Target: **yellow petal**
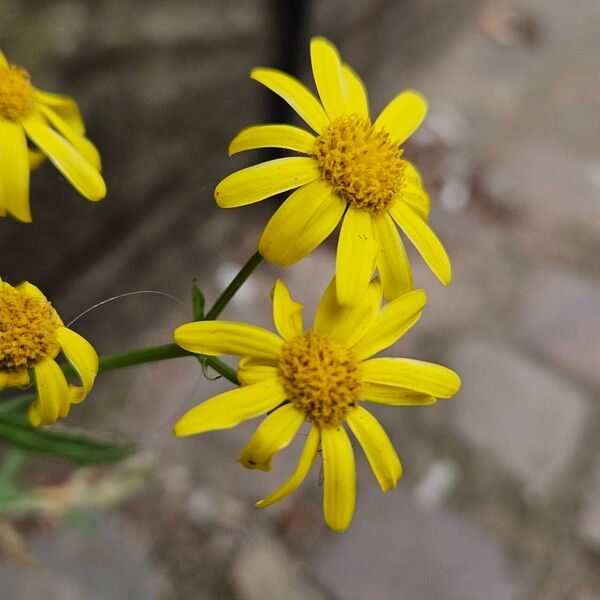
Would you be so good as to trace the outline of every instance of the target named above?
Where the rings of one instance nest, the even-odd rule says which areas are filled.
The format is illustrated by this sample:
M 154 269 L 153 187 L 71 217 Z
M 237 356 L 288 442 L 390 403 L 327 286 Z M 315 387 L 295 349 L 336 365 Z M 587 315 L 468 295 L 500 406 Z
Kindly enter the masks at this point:
M 100 156 L 98 151 L 91 141 L 82 135 L 78 133 L 54 110 L 43 105 L 39 105 L 38 109 L 46 118 L 52 126 L 89 162 L 92 167 L 98 171 L 102 170 Z
M 237 371 L 237 377 L 242 385 L 249 385 L 263 381 L 266 379 L 272 379 L 278 376 L 277 361 L 266 361 L 247 357 L 240 360 Z
M 43 301 L 47 301 L 47 298 L 39 288 L 30 282 L 24 281 L 14 287 L 20 294 L 31 297 L 39 299 Z
M 347 418 L 348 425 L 361 445 L 376 478 L 384 492 L 394 489 L 402 474 L 402 467 L 396 452 L 392 445 L 388 436 L 375 417 L 362 407 L 358 407 Z
M 288 266 L 303 258 L 323 242 L 335 228 L 343 215 L 345 204 L 332 190 L 329 184 L 322 178 L 301 187 L 289 196 L 269 220 L 259 242 L 259 251 L 264 258 L 270 262 L 282 266 Z
M 90 391 L 93 385 L 96 376 L 98 372 L 98 355 L 90 343 L 77 333 L 65 327 L 59 327 L 55 333 L 57 340 L 61 346 L 62 351 L 78 373 L 82 386 L 70 386 L 71 394 L 71 402 L 76 403 L 81 402 Z
M 21 124 L 0 119 L 0 174 L 2 198 L 2 205 L 14 217 L 24 222 L 31 222 L 31 217 L 29 205 L 29 161 L 26 137 Z
M 426 394 L 413 391 L 399 387 L 376 383 L 364 382 L 361 391 L 361 396 L 365 401 L 394 406 L 417 405 L 428 405 L 437 402 L 436 397 Z
M 30 407 L 29 414 L 30 421 L 33 426 L 45 425 L 53 423 L 63 414 L 68 411 L 69 401 L 69 390 L 67 382 L 61 369 L 57 363 L 51 358 L 46 358 L 36 364 L 34 368 L 38 398 Z
M 288 342 L 302 335 L 303 333 L 303 327 L 302 314 L 303 306 L 292 299 L 286 286 L 281 280 L 277 280 L 274 286 L 271 294 L 273 302 L 273 317 L 274 323 L 281 337 Z
M 442 398 L 448 398 L 454 395 L 460 388 L 460 379 L 456 373 L 449 369 L 437 364 L 405 358 L 375 358 L 362 363 L 363 381 L 371 383 L 378 383 L 390 386 L 395 386 Z
M 421 316 L 421 312 L 426 303 L 427 298 L 424 290 L 416 290 L 400 296 L 383 307 L 367 331 L 352 348 L 353 354 L 361 360 L 369 357 L 394 343 L 407 331 L 412 327 Z
M 444 285 L 449 285 L 451 278 L 451 266 L 450 261 L 445 250 L 433 231 L 430 228 L 425 221 L 408 206 L 400 202 L 396 202 L 390 209 L 390 213 L 400 227 L 415 246 L 429 267 Z
M 394 98 L 384 109 L 375 122 L 376 129 L 383 129 L 390 134 L 391 141 L 399 145 L 403 143 L 421 124 L 427 112 L 427 102 L 421 94 L 412 90 L 406 90 Z
M 247 150 L 272 147 L 293 150 L 310 155 L 314 151 L 315 138 L 312 134 L 298 127 L 287 125 L 275 125 L 261 125 L 248 127 L 240 132 L 230 143 L 228 151 L 230 156 L 236 153 Z
M 345 80 L 348 94 L 347 103 L 348 112 L 356 114 L 368 120 L 369 116 L 368 97 L 366 89 L 361 79 L 349 65 L 343 63 L 342 68 L 343 76 Z
M 18 371 L 0 371 L 0 391 L 6 388 L 13 388 L 27 386 L 30 382 L 29 374 L 26 368 Z
M 29 163 L 30 170 L 34 170 L 42 164 L 46 160 L 46 156 L 40 151 L 28 149 L 28 153 Z
M 254 203 L 274 195 L 309 183 L 320 177 L 320 172 L 314 159 L 309 157 L 284 157 L 249 167 L 233 173 L 221 181 L 215 189 L 214 196 L 218 205 L 223 208 L 233 208 Z
M 329 120 L 322 106 L 315 96 L 300 82 L 293 77 L 276 69 L 262 68 L 256 68 L 251 71 L 250 76 L 270 89 L 288 103 L 304 120 L 312 129 L 319 133 L 329 124 Z
M 362 337 L 368 330 L 379 312 L 382 296 L 380 279 L 376 279 L 370 282 L 365 293 L 358 303 L 352 306 L 341 306 L 337 299 L 335 276 L 329 284 L 318 305 L 314 321 L 314 330 L 326 334 L 335 340 L 349 347 Z
M 261 423 L 238 457 L 238 462 L 249 469 L 257 469 L 265 471 L 271 471 L 271 462 L 276 453 L 289 445 L 304 421 L 304 415 L 291 404 L 287 404 L 271 412 Z
M 178 420 L 174 427 L 174 434 L 179 437 L 192 435 L 214 430 L 231 428 L 242 422 L 256 417 L 267 412 L 282 403 L 285 399 L 285 392 L 277 379 L 270 379 L 251 385 L 243 386 L 216 396 L 191 409 Z
M 342 66 L 339 54 L 334 45 L 322 37 L 316 37 L 311 40 L 310 49 L 312 69 L 315 82 L 321 101 L 329 118 L 332 120 L 341 115 L 347 113 L 347 97 L 346 80 L 342 72 Z
M 3 52 L 0 49 L 0 66 L 4 67 L 8 67 L 9 65 L 7 60 Z
M 283 484 L 267 497 L 257 502 L 255 507 L 263 508 L 281 500 L 285 498 L 295 491 L 301 484 L 304 480 L 314 461 L 318 450 L 320 439 L 320 432 L 318 427 L 312 426 L 297 465 L 295 469 L 291 475 Z
M 346 530 L 350 524 L 354 513 L 356 486 L 355 467 L 353 451 L 348 437 L 342 426 L 335 429 L 325 428 L 321 430 L 321 445 L 323 457 L 324 489 L 324 519 L 327 525 L 334 531 L 340 532 Z
M 398 197 L 398 201 L 406 202 L 424 221 L 427 221 L 430 209 L 430 200 L 423 187 L 420 175 L 415 167 L 407 161 L 402 161 L 405 167 L 403 184 L 402 189 Z
M 342 305 L 352 305 L 358 303 L 364 295 L 374 270 L 377 251 L 377 245 L 374 239 L 371 219 L 371 215 L 367 212 L 350 206 L 343 220 L 337 249 L 336 262 L 336 276 L 338 301 Z
M 248 324 L 223 321 L 203 321 L 185 324 L 178 327 L 174 332 L 174 341 L 181 347 L 193 353 L 211 355 L 230 355 L 249 356 L 257 358 L 278 359 L 283 341 L 274 333 L 260 327 Z
M 376 263 L 382 282 L 384 298 L 389 301 L 412 289 L 412 277 L 408 257 L 396 226 L 391 217 L 386 213 L 373 215 L 372 224 L 379 251 L 377 256 Z
M 85 133 L 84 123 L 78 107 L 74 100 L 68 96 L 47 92 L 40 90 L 35 90 L 34 95 L 37 104 L 49 107 L 64 120 L 75 133 L 82 135 Z
M 23 122 L 27 135 L 48 157 L 69 182 L 86 198 L 93 201 L 101 200 L 106 194 L 106 185 L 100 173 L 67 141 L 55 131 L 48 126 L 38 114 L 32 112 Z

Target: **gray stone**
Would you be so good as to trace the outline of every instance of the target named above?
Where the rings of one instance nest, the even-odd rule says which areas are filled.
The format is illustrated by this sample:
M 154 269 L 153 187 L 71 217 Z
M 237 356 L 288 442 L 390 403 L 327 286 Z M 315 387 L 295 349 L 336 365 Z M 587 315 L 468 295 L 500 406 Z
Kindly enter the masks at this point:
M 521 585 L 496 542 L 486 536 L 460 517 L 444 511 L 421 510 L 407 491 L 400 489 L 384 495 L 374 485 L 363 488 L 353 523 L 348 531 L 341 535 L 332 534 L 314 549 L 313 563 L 319 580 L 338 597 L 347 600 L 389 600 L 393 598 L 408 598 L 434 600 L 506 600 L 520 598 Z M 369 520 L 368 514 L 377 515 Z
M 231 567 L 230 580 L 235 593 L 235 598 L 242 600 L 320 600 L 326 598 L 317 587 L 306 578 L 299 563 L 293 559 L 284 546 L 273 537 L 261 534 L 252 536 L 241 548 L 234 559 Z
M 578 378 L 582 378 L 600 387 L 600 284 L 596 281 L 585 278 L 563 268 L 547 266 L 538 269 L 529 279 L 521 299 L 521 304 L 516 324 L 518 336 L 527 344 L 550 359 L 558 366 Z
M 463 384 L 461 390 L 452 403 L 452 418 L 454 427 L 476 448 L 486 451 L 524 485 L 525 491 L 538 495 L 549 494 L 561 478 L 573 458 L 589 415 L 585 397 L 550 370 L 539 366 L 517 350 L 491 341 L 465 340 L 456 344 L 450 351 L 453 366 L 461 376 Z
M 154 570 L 147 558 L 147 549 L 143 540 L 121 519 L 113 517 L 94 516 L 84 528 L 59 529 L 48 535 L 39 534 L 32 540 L 29 549 L 43 568 L 39 569 L 25 569 L 5 564 L 0 566 L 0 586 L 2 598 L 24 600 L 36 600 L 42 597 L 48 600 L 159 600 L 162 596 L 165 584 L 163 576 Z
M 577 530 L 580 536 L 590 548 L 597 552 L 600 552 L 600 462 L 595 467 L 591 480 L 587 486 L 583 500 L 583 505 L 577 520 Z

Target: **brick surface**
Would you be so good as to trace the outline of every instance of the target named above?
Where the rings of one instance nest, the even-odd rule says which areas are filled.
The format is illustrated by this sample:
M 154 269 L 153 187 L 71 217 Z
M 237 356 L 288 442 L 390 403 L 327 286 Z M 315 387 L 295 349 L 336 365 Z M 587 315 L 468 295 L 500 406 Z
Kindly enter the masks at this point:
M 561 477 L 572 461 L 587 422 L 589 414 L 586 398 L 547 368 L 541 367 L 515 349 L 493 342 L 472 339 L 457 343 L 450 352 L 453 362 L 463 381 L 462 389 L 451 405 L 453 426 L 475 447 L 487 452 L 523 484 L 526 491 L 542 495 L 550 493 L 554 486 L 560 485 Z

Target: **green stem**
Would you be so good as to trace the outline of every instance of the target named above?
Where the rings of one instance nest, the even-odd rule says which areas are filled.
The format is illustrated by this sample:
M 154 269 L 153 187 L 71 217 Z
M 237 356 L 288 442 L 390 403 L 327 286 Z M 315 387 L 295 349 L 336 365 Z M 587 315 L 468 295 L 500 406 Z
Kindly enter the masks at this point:
M 234 384 L 239 385 L 235 370 L 216 357 L 193 354 L 181 348 L 175 344 L 167 344 L 163 345 L 139 349 L 126 353 L 100 357 L 99 364 L 99 372 L 102 372 L 126 368 L 136 365 L 183 357 L 193 357 L 202 361 Z M 72 376 L 76 374 L 74 368 L 69 364 L 62 366 L 63 373 L 68 376 Z
M 250 258 L 220 296 L 205 316 L 205 320 L 211 320 L 216 319 L 229 302 L 248 278 L 262 261 L 262 257 L 257 250 Z

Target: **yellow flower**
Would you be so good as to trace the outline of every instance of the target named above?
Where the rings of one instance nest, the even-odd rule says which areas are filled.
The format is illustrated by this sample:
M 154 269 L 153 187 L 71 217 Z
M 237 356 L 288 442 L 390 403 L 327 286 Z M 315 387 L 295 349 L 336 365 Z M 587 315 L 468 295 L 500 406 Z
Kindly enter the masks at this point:
M 7 62 L 4 55 L 0 50 L 0 218 L 8 213 L 21 221 L 31 222 L 29 200 L 29 172 L 43 161 L 46 156 L 83 196 L 92 201 L 102 200 L 106 193 L 106 187 L 100 172 L 100 159 L 97 149 L 85 136 L 84 125 L 78 107 L 71 98 L 42 91 L 33 87 L 26 71 Z M 40 150 L 29 150 L 27 140 L 31 141 Z
M 174 339 L 182 348 L 195 353 L 210 355 L 228 354 L 242 357 L 237 371 L 242 387 L 214 397 L 190 410 L 175 425 L 174 434 L 184 436 L 233 427 L 243 421 L 268 413 L 237 459 L 247 468 L 269 470 L 273 456 L 289 444 L 305 420 L 312 425 L 295 471 L 276 491 L 257 503 L 257 507 L 265 507 L 288 496 L 302 483 L 321 448 L 324 472 L 324 520 L 331 529 L 342 532 L 350 525 L 355 505 L 355 478 L 354 455 L 344 424 L 348 426 L 361 445 L 382 489 L 388 491 L 394 488 L 401 475 L 401 465 L 392 444 L 380 424 L 361 404 L 361 400 L 390 405 L 426 405 L 455 394 L 460 385 L 459 377 L 451 370 L 435 364 L 404 358 L 369 358 L 393 343 L 416 323 L 426 302 L 426 296 L 422 289 L 406 293 L 381 308 L 382 288 L 379 279 L 370 282 L 360 302 L 348 308 L 337 303 L 335 277 L 319 302 L 312 329 L 304 331 L 301 305 L 294 301 L 282 281 L 276 283 L 272 293 L 274 322 L 279 335 L 252 325 L 222 321 L 208 321 L 185 324 L 175 330 Z
M 385 299 L 390 300 L 413 288 L 410 267 L 396 224 L 400 227 L 438 278 L 447 286 L 451 278 L 450 262 L 442 245 L 427 224 L 429 201 L 415 167 L 403 158 L 400 146 L 419 126 L 426 114 L 427 104 L 419 93 L 407 89 L 390 102 L 373 123 L 370 119 L 366 89 L 356 73 L 341 60 L 336 48 L 324 38 L 314 38 L 311 43 L 312 70 L 321 102 L 298 80 L 275 69 L 255 68 L 250 75 L 288 102 L 315 132 L 316 136 L 298 127 L 287 125 L 257 125 L 244 130 L 230 143 L 229 155 L 246 150 L 267 147 L 290 149 L 306 155 L 276 159 L 235 172 L 220 182 L 214 191 L 218 206 L 229 208 L 250 204 L 298 187 L 269 220 L 260 240 L 259 250 L 265 259 L 280 266 L 289 266 L 304 257 L 324 241 L 342 219 L 337 251 L 337 296 L 342 305 L 356 304 L 364 293 L 375 268 L 380 272 Z
M 34 427 L 53 423 L 60 417 L 64 418 L 68 415 L 71 404 L 82 402 L 91 389 L 98 370 L 98 357 L 94 349 L 83 337 L 66 327 L 50 303 L 37 287 L 27 282 L 14 287 L 0 279 L 0 390 L 9 387 L 21 387 L 35 382 L 38 397 L 29 407 L 29 420 Z M 61 351 L 74 368 L 81 382 L 81 386 L 70 385 L 55 359 Z

